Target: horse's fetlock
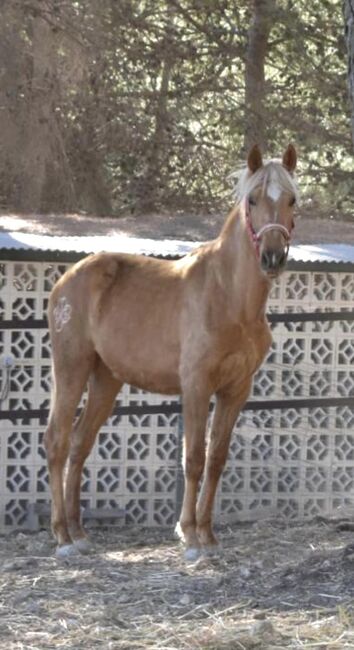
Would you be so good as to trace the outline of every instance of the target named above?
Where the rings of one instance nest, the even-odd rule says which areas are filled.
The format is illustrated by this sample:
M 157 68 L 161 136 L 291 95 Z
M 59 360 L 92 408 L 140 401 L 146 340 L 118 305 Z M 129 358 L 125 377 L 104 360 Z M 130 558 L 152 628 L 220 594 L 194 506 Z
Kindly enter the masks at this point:
M 196 525 L 196 524 L 195 520 L 191 520 L 190 518 L 186 519 L 180 519 L 179 522 L 179 527 L 183 534 L 185 535 L 189 532 L 191 531 L 195 531 Z
M 203 522 L 203 524 L 197 526 L 197 531 L 198 537 L 202 546 L 214 546 L 218 544 L 218 541 L 213 532 L 212 527 L 211 521 L 207 522 Z

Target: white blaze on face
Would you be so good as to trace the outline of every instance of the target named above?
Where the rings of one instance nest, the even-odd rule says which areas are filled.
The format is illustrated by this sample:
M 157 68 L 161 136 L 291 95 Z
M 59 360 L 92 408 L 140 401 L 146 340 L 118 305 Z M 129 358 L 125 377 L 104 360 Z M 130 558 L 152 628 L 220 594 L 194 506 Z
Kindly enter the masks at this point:
M 267 186 L 267 194 L 268 196 L 274 203 L 278 201 L 281 195 L 282 191 L 282 189 L 278 179 L 277 179 L 276 175 L 272 169 L 272 171 L 270 177 L 270 181 L 268 185 Z

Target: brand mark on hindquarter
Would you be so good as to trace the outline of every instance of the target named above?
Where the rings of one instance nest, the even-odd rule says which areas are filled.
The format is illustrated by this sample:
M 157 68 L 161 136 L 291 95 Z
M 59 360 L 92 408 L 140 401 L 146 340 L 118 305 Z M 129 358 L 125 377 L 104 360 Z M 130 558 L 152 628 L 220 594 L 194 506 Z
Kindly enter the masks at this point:
M 72 312 L 72 308 L 65 296 L 60 298 L 56 306 L 53 310 L 53 314 L 55 325 L 56 332 L 60 332 L 63 328 L 69 321 L 71 318 Z

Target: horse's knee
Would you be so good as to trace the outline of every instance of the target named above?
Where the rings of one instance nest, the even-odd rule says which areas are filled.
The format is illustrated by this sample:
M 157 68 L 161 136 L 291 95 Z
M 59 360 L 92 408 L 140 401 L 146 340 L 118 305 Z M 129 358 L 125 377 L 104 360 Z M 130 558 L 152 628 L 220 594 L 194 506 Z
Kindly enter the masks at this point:
M 71 445 L 69 452 L 69 461 L 71 468 L 76 468 L 74 469 L 80 470 L 84 464 L 87 457 L 89 455 L 90 449 L 83 447 L 78 447 Z
M 225 453 L 221 452 L 215 452 L 210 455 L 208 462 L 208 475 L 211 477 L 219 477 L 223 470 L 226 460 Z
M 46 453 L 47 461 L 50 462 L 54 460 L 56 456 L 56 447 L 57 447 L 55 439 L 55 433 L 52 425 L 48 425 L 48 426 L 44 434 L 43 443 Z
M 185 459 L 184 468 L 185 475 L 187 479 L 192 479 L 199 480 L 203 472 L 205 460 L 204 457 L 199 457 L 193 454 L 190 455 L 188 454 Z
M 68 454 L 69 444 L 67 432 L 61 433 L 51 424 L 49 424 L 45 432 L 43 442 L 46 453 L 47 461 L 49 465 L 65 462 Z
M 208 451 L 208 473 L 219 475 L 224 467 L 226 461 L 229 448 L 229 438 L 218 440 L 212 435 L 209 442 Z

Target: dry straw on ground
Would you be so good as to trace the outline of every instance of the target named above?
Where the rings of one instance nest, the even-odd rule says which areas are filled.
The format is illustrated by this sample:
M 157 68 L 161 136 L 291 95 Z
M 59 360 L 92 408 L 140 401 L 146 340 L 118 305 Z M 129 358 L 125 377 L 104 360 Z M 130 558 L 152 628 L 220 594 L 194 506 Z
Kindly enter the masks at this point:
M 334 522 L 317 522 L 291 525 L 269 522 L 225 527 L 221 531 L 223 553 L 219 557 L 202 559 L 194 564 L 185 563 L 180 545 L 170 531 L 114 528 L 91 530 L 97 552 L 86 557 L 80 556 L 64 562 L 55 559 L 53 542 L 46 530 L 34 535 L 19 533 L 0 538 L 0 643 L 5 650 L 90 649 L 159 650 L 189 649 L 224 650 L 280 650 L 286 648 L 326 650 L 354 649 L 354 560 L 342 551 L 352 540 L 352 532 L 338 530 Z

